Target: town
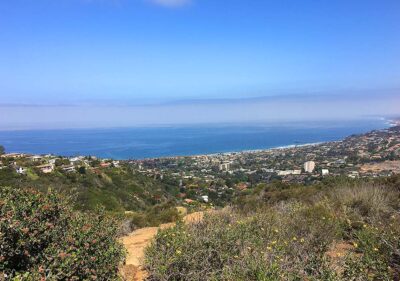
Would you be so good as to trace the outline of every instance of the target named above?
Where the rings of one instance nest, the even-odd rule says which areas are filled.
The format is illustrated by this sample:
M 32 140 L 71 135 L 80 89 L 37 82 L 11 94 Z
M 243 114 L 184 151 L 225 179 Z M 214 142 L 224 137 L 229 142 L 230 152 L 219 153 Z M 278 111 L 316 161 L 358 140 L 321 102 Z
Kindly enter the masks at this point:
M 88 170 L 92 173 L 101 175 L 103 170 L 125 168 L 135 173 L 139 173 L 158 180 L 172 182 L 179 191 L 177 199 L 189 204 L 196 201 L 207 203 L 220 203 L 225 202 L 231 198 L 235 192 L 239 192 L 263 183 L 279 182 L 291 184 L 313 184 L 327 177 L 334 177 L 343 176 L 351 178 L 378 177 L 387 177 L 400 172 L 400 126 L 396 124 L 391 128 L 373 131 L 365 134 L 350 136 L 341 141 L 316 144 L 303 145 L 264 150 L 238 152 L 204 155 L 136 160 L 123 160 L 101 159 L 91 156 L 84 156 L 64 157 L 52 155 L 34 155 L 19 153 L 10 153 L 1 155 L 0 169 L 11 168 L 18 174 L 33 179 L 42 175 L 57 173 L 76 173 L 85 174 Z

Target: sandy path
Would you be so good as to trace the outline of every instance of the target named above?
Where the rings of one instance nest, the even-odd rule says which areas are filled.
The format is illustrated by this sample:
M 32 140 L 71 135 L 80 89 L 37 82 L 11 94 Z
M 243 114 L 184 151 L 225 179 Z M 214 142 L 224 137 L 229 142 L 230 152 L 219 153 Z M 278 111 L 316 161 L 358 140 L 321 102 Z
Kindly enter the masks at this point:
M 144 250 L 149 244 L 153 238 L 157 233 L 159 229 L 163 229 L 171 227 L 175 225 L 174 223 L 169 223 L 167 224 L 163 224 L 158 227 L 148 227 L 139 229 L 133 232 L 126 236 L 122 237 L 120 241 L 121 241 L 127 250 L 126 265 L 121 269 L 121 273 L 125 280 L 130 281 L 138 281 L 146 279 L 146 273 L 142 268 L 144 256 Z M 197 212 L 188 215 L 184 217 L 184 223 L 191 223 L 202 220 L 204 212 Z

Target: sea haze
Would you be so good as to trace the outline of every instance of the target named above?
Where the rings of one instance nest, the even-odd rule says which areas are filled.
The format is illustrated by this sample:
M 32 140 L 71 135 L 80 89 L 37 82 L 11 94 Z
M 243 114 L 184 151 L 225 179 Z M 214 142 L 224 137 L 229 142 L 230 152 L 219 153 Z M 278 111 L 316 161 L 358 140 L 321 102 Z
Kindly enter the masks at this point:
M 104 158 L 125 159 L 136 159 L 186 155 L 208 154 L 248 150 L 265 149 L 290 145 L 341 140 L 349 135 L 363 133 L 375 129 L 381 129 L 390 126 L 383 120 L 370 120 L 334 121 L 292 123 L 224 125 L 208 125 L 149 127 L 94 129 L 31 130 L 19 131 L 0 131 L 0 144 L 4 145 L 7 152 L 20 152 L 40 154 L 45 154 L 49 153 L 66 156 L 83 155 L 90 155 Z

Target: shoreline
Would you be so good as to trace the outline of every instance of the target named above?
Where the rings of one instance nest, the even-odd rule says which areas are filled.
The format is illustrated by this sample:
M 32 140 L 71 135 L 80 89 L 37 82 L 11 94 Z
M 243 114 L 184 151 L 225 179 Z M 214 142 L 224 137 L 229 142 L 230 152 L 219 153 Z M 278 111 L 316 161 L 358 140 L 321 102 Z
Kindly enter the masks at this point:
M 131 161 L 141 161 L 161 159 L 174 159 L 185 158 L 208 157 L 215 157 L 219 155 L 243 154 L 250 153 L 267 152 L 275 150 L 282 150 L 305 147 L 321 145 L 331 143 L 341 142 L 342 141 L 353 134 L 349 133 L 348 135 L 344 136 L 339 139 L 335 140 L 330 140 L 313 142 L 301 143 L 294 143 L 283 145 L 272 146 L 263 148 L 249 149 L 244 149 L 224 151 L 208 153 L 188 154 L 168 155 L 164 156 L 148 157 L 117 157 L 97 156 L 94 154 L 87 153 L 83 154 L 73 154 L 53 153 L 37 153 L 16 151 L 8 151 L 8 153 L 22 153 L 32 155 L 49 155 L 60 156 L 70 158 L 70 157 L 85 156 L 93 155 L 100 159 L 107 159 L 130 162 Z M 365 132 L 366 133 L 373 131 L 385 130 L 393 127 L 400 126 L 400 119 L 385 119 L 384 121 L 385 127 L 381 127 L 376 129 L 372 129 Z M 362 133 L 354 133 L 357 134 L 364 134 Z
M 222 155 L 226 155 L 244 153 L 249 153 L 266 152 L 274 150 L 281 150 L 300 147 L 314 146 L 332 143 L 342 142 L 346 138 L 352 136 L 350 134 L 339 140 L 333 141 L 325 141 L 315 142 L 300 144 L 292 144 L 274 147 L 257 149 L 249 149 L 234 151 L 223 152 L 211 153 L 202 154 L 180 155 L 171 156 L 153 157 L 139 159 L 137 158 L 127 159 L 120 159 L 120 161 L 142 161 L 160 159 L 173 159 L 189 157 L 206 157 Z M 376 129 L 366 132 L 386 130 L 393 127 L 400 126 L 400 119 L 385 119 L 385 123 L 389 127 L 385 128 Z
M 329 143 L 339 142 L 343 140 L 337 140 L 339 141 L 314 142 L 310 143 L 298 144 L 293 144 L 274 147 L 269 148 L 257 149 L 250 149 L 234 151 L 223 152 L 200 154 L 184 155 L 172 156 L 156 157 L 139 159 L 119 160 L 122 161 L 143 161 L 147 160 L 164 159 L 173 159 L 189 157 L 207 157 L 223 155 L 227 155 L 245 153 L 251 153 L 266 152 L 274 150 L 281 150 L 300 147 L 314 146 Z

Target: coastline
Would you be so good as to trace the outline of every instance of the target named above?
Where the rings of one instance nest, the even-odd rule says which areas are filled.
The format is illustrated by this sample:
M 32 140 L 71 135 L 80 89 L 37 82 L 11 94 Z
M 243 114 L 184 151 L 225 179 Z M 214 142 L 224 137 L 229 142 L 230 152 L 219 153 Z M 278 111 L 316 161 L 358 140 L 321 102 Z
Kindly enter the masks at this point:
M 169 159 L 189 157 L 198 157 L 261 152 L 289 149 L 298 147 L 315 146 L 327 143 L 339 142 L 352 135 L 365 133 L 375 130 L 383 130 L 400 124 L 397 119 L 379 119 L 380 122 L 351 125 L 332 127 L 328 124 L 320 123 L 316 129 L 300 127 L 274 129 L 258 130 L 258 126 L 251 127 L 233 126 L 222 129 L 211 128 L 211 132 L 203 128 L 192 127 L 156 130 L 152 128 L 120 130 L 116 133 L 113 129 L 109 131 L 105 130 L 100 134 L 95 130 L 66 131 L 22 132 L 14 134 L 0 136 L 0 145 L 4 145 L 8 153 L 22 153 L 38 155 L 50 154 L 68 157 L 92 155 L 102 159 L 111 159 L 123 161 L 161 159 Z M 286 143 L 282 146 L 279 142 Z M 210 152 L 206 150 L 215 150 Z
M 315 142 L 300 144 L 292 144 L 286 145 L 267 148 L 257 149 L 247 149 L 234 151 L 222 152 L 212 153 L 200 154 L 180 155 L 172 156 L 158 157 L 154 157 L 139 159 L 130 159 L 126 161 L 138 160 L 137 161 L 143 160 L 162 159 L 175 159 L 189 157 L 204 157 L 209 156 L 207 157 L 222 155 L 228 155 L 244 153 L 249 153 L 266 152 L 276 150 L 282 150 L 300 147 L 304 147 L 322 145 L 331 143 L 335 143 L 342 142 L 346 138 L 351 136 L 349 135 L 339 140 L 333 141 L 327 141 Z M 390 119 L 382 118 L 388 126 L 387 128 L 374 129 L 378 131 L 385 130 L 393 127 L 400 126 L 400 119 Z
M 188 157 L 202 157 L 209 156 L 228 155 L 246 153 L 251 153 L 266 152 L 274 150 L 283 150 L 293 148 L 302 147 L 315 146 L 330 143 L 339 142 L 342 140 L 340 140 L 336 141 L 316 142 L 311 143 L 299 144 L 293 144 L 287 145 L 268 148 L 262 149 L 253 149 L 243 150 L 224 152 L 214 153 L 202 154 L 198 154 L 179 156 L 175 156 L 159 157 L 153 158 L 139 159 L 141 160 L 162 159 L 174 159 Z
M 233 151 L 223 152 L 212 153 L 200 154 L 178 155 L 174 156 L 156 157 L 152 157 L 140 159 L 135 159 L 121 160 L 124 161 L 141 161 L 159 159 L 176 159 L 188 157 L 213 157 L 221 155 L 228 155 L 246 153 L 250 153 L 267 152 L 275 150 L 284 150 L 293 148 L 302 147 L 315 146 L 341 142 L 346 138 L 350 136 L 349 135 L 339 140 L 333 141 L 327 141 L 315 142 L 300 144 L 292 144 L 286 145 L 267 148 L 261 149 L 249 149 Z M 387 120 L 386 124 L 388 124 L 388 128 L 374 129 L 378 131 L 385 130 L 393 127 L 400 126 L 400 120 Z

